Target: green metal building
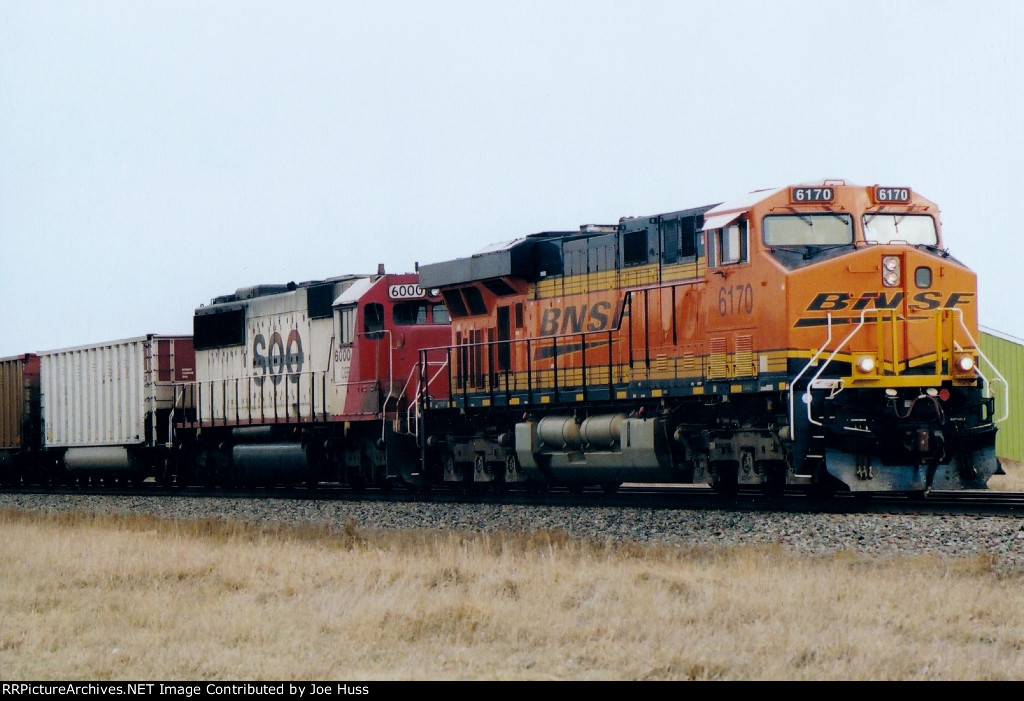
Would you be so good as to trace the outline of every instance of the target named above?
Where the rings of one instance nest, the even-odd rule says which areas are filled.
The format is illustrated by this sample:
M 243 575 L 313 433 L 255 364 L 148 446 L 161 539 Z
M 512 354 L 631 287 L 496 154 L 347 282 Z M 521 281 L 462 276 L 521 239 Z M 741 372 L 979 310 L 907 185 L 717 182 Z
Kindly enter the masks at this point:
M 1024 340 L 987 328 L 983 327 L 980 341 L 981 350 L 988 362 L 982 362 L 980 369 L 993 385 L 993 390 L 997 399 L 996 418 L 1002 417 L 1006 411 L 1005 403 L 1001 401 L 1004 396 L 1008 396 L 1009 417 L 998 425 L 996 444 L 998 457 L 1009 460 L 1024 462 Z M 995 382 L 997 376 L 991 370 L 991 365 L 995 367 L 1005 380 L 1007 385 L 1005 389 Z

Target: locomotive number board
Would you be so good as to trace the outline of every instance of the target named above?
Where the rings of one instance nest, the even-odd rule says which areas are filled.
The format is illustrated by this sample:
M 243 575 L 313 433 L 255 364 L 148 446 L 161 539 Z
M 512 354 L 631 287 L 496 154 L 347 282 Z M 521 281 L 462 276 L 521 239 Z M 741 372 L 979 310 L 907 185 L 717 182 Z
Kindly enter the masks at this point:
M 910 188 L 906 187 L 878 186 L 874 186 L 872 194 L 875 203 L 910 203 L 912 192 Z
M 835 199 L 835 190 L 831 187 L 817 186 L 819 187 L 798 187 L 790 188 L 791 203 L 832 203 Z

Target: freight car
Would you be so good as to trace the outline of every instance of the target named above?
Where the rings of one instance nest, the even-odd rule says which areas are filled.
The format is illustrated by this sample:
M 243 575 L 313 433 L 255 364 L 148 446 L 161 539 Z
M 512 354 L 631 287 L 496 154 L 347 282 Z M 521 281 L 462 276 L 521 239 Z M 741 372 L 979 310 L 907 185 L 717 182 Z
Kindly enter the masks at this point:
M 0 437 L 4 441 L 0 453 L 0 473 L 5 484 L 134 483 L 165 476 L 173 451 L 174 383 L 192 379 L 194 361 L 191 337 L 151 335 L 141 337 L 37 353 L 0 360 Z
M 30 460 L 40 452 L 41 442 L 39 394 L 39 360 L 37 354 L 27 353 L 19 356 L 0 359 L 0 485 L 7 486 L 20 483 L 22 476 L 30 465 Z
M 421 352 L 421 413 L 416 432 L 424 467 L 438 482 L 618 487 L 622 482 L 707 483 L 726 495 L 748 487 L 775 493 L 791 485 L 812 491 L 923 493 L 930 489 L 982 488 L 1001 469 L 994 452 L 996 425 L 1008 412 L 993 396 L 1006 384 L 978 349 L 977 277 L 944 248 L 938 206 L 906 187 L 861 186 L 832 180 L 754 192 L 732 201 L 560 232 L 543 232 L 493 246 L 470 257 L 422 266 L 421 284 L 440 290 L 453 320 L 451 343 Z M 434 380 L 437 367 L 445 368 L 443 385 Z

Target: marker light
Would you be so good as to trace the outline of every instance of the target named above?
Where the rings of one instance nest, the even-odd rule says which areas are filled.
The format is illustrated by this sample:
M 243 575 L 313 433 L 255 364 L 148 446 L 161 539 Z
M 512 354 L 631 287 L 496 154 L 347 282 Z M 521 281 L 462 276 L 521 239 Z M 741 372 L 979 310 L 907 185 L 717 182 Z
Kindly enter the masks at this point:
M 888 287 L 894 287 L 900 285 L 900 262 L 898 256 L 885 256 L 882 260 L 882 276 L 883 284 Z
M 856 361 L 856 368 L 860 373 L 865 374 L 871 373 L 875 370 L 876 364 L 875 359 L 870 356 L 861 356 Z

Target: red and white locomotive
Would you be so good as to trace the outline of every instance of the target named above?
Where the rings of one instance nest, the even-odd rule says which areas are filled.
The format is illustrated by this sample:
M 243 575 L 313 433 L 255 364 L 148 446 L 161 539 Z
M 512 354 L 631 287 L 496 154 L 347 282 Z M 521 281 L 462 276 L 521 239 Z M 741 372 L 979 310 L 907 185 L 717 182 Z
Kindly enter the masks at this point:
M 387 486 L 396 480 L 413 484 L 418 481 L 417 454 L 404 440 L 395 440 L 395 429 L 408 425 L 416 401 L 416 367 L 420 348 L 447 343 L 450 336 L 449 319 L 442 300 L 419 287 L 417 274 L 384 274 L 382 269 L 377 275 L 350 275 L 318 281 L 249 287 L 215 299 L 195 311 L 196 380 L 179 387 L 178 406 L 190 408 L 178 426 L 176 482 L 226 485 L 336 482 L 357 487 L 366 485 Z

